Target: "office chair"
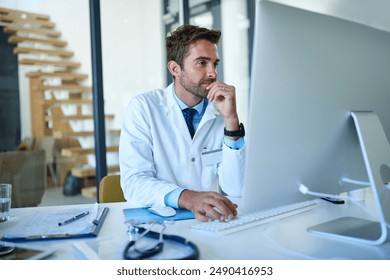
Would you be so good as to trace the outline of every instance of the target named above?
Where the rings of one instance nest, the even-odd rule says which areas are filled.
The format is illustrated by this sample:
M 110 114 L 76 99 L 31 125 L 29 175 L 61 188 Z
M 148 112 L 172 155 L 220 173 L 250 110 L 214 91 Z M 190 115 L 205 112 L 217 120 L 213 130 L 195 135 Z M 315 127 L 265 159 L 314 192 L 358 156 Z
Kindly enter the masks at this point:
M 99 202 L 101 203 L 118 202 L 125 202 L 126 200 L 124 197 L 121 187 L 120 182 L 120 176 L 121 175 L 118 174 L 114 175 L 108 175 L 102 178 L 100 182 L 99 189 Z

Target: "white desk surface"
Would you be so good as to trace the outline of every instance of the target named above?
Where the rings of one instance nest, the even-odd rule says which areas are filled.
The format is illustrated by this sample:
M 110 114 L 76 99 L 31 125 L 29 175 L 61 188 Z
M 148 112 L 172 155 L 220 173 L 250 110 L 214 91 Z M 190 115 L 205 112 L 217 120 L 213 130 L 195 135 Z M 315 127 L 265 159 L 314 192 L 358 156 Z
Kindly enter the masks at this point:
M 190 225 L 199 221 L 193 220 L 177 221 L 167 227 L 166 233 L 179 235 L 188 239 L 198 246 L 200 253 L 200 259 L 220 260 L 224 259 L 237 260 L 263 259 L 267 260 L 314 259 L 383 259 L 390 259 L 390 242 L 377 246 L 362 245 L 354 243 L 349 243 L 316 236 L 306 231 L 307 227 L 343 216 L 358 216 L 372 219 L 364 207 L 373 208 L 372 201 L 369 196 L 365 201 L 361 202 L 346 201 L 345 205 L 337 205 L 321 200 L 316 208 L 307 212 L 239 232 L 226 235 L 222 235 L 190 229 Z M 50 246 L 57 249 L 56 253 L 49 258 L 54 259 L 65 260 L 72 259 L 82 259 L 71 246 L 73 242 L 83 241 L 97 253 L 101 259 L 112 260 L 122 260 L 122 252 L 128 241 L 127 228 L 124 222 L 123 209 L 131 207 L 126 203 L 109 203 L 104 205 L 111 209 L 97 238 L 78 239 L 55 241 L 34 241 L 29 244 Z M 11 218 L 8 222 L 0 224 L 0 236 L 2 236 L 20 221 L 33 212 L 44 209 L 48 211 L 78 207 L 82 205 L 68 205 L 33 208 L 11 208 Z

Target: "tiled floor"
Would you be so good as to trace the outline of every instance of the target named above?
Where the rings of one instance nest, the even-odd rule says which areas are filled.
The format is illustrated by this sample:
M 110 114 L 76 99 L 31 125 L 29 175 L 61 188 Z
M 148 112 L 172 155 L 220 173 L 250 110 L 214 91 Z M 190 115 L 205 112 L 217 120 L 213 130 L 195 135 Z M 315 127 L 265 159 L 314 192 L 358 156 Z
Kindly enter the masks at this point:
M 61 187 L 47 187 L 42 199 L 40 206 L 64 205 L 77 204 L 81 204 L 94 203 L 96 202 L 96 198 L 91 198 L 94 197 L 93 192 L 91 195 L 91 191 L 89 191 L 89 195 L 81 195 L 65 196 L 62 191 L 64 189 Z

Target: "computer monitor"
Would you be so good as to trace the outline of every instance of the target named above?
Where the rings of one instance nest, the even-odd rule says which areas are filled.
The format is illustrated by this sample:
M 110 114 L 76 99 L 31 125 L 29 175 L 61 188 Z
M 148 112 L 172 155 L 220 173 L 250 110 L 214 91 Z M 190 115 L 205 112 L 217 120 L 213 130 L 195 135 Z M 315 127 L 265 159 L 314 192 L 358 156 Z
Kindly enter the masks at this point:
M 390 223 L 390 192 L 387 184 L 390 180 L 390 148 L 387 140 L 390 136 L 390 31 L 383 27 L 389 27 L 389 21 L 381 25 L 381 17 L 365 18 L 363 10 L 370 6 L 369 12 L 375 16 L 375 11 L 389 10 L 389 4 L 382 1 L 386 7 L 371 7 L 379 1 L 341 1 L 333 8 L 331 1 L 292 1 L 299 7 L 290 7 L 280 1 L 257 1 L 252 75 L 249 124 L 247 130 L 247 159 L 244 191 L 239 210 L 244 213 L 262 210 L 310 199 L 299 191 L 300 184 L 305 184 L 312 192 L 339 194 L 371 185 L 377 208 L 378 219 L 373 227 L 350 220 L 341 222 L 347 227 L 355 225 L 367 228 L 368 236 L 354 236 L 356 232 L 344 238 L 363 241 L 372 244 L 381 244 L 387 236 L 387 228 Z M 362 184 L 345 183 L 343 178 L 354 180 Z M 315 6 L 313 10 L 304 10 L 307 3 Z M 311 232 L 321 232 L 325 229 L 311 228 Z M 368 147 L 360 144 L 364 140 Z

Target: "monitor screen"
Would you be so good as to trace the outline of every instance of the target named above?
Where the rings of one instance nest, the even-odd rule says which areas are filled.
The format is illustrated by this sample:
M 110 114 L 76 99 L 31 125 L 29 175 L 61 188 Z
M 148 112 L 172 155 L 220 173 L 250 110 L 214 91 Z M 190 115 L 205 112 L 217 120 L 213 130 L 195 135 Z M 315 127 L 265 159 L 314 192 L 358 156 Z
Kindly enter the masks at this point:
M 314 198 L 299 192 L 299 185 L 303 184 L 315 192 L 338 194 L 361 188 L 360 184 L 342 183 L 342 177 L 364 182 L 369 181 L 355 125 L 350 113 L 352 111 L 373 111 L 379 117 L 386 135 L 390 140 L 390 35 L 388 31 L 359 22 L 332 15 L 331 7 L 322 6 L 325 12 L 321 14 L 321 9 L 314 12 L 268 1 L 257 1 L 256 20 L 253 55 L 249 121 L 246 140 L 248 145 L 244 193 L 239 209 L 243 213 L 263 210 Z M 331 1 L 314 1 L 319 4 Z

